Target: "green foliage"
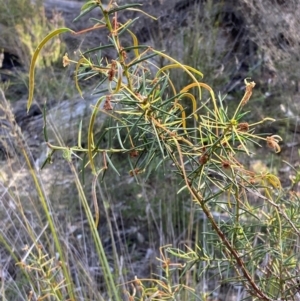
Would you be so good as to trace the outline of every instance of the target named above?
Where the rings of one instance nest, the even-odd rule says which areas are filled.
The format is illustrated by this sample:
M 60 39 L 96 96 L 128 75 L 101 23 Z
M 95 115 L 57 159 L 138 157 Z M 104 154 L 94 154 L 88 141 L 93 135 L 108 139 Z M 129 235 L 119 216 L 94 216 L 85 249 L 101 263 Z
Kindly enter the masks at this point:
M 28 67 L 32 56 L 40 40 L 51 31 L 59 27 L 63 26 L 63 21 L 62 17 L 58 15 L 55 15 L 50 23 L 46 17 L 42 1 L 36 1 L 33 5 L 32 1 L 26 0 L 19 0 L 17 1 L 0 1 L 1 10 L 0 17 L 1 30 L 0 47 L 4 49 L 7 53 L 13 54 L 18 58 L 21 65 Z M 37 67 L 49 67 L 59 59 L 64 49 L 63 43 L 58 38 L 53 39 L 53 43 L 47 45 L 43 50 L 37 63 Z
M 258 172 L 243 164 L 243 158 L 253 155 L 253 145 L 262 146 L 279 153 L 281 137 L 277 135 L 262 135 L 255 132 L 256 126 L 274 119 L 268 118 L 250 123 L 246 122 L 244 108 L 251 98 L 255 83 L 245 79 L 245 94 L 231 114 L 227 108 L 221 95 L 217 97 L 209 85 L 201 81 L 202 74 L 199 70 L 181 63 L 164 53 L 145 45 L 139 45 L 137 38 L 130 29 L 135 23 L 131 19 L 123 24 L 119 23 L 118 14 L 123 10 L 139 10 L 139 5 L 131 4 L 118 7 L 111 0 L 107 7 L 100 1 L 88 1 L 83 7 L 79 18 L 95 9 L 101 10 L 102 20 L 94 20 L 95 26 L 74 34 L 82 34 L 96 28 L 107 31 L 107 44 L 83 53 L 78 61 L 65 55 L 63 61 L 65 66 L 74 63 L 76 67 L 75 84 L 79 92 L 81 81 L 94 77 L 99 79 L 92 92 L 100 98 L 93 104 L 86 138 L 82 135 L 80 125 L 77 145 L 67 147 L 48 142 L 47 119 L 45 114 L 45 139 L 50 150 L 46 165 L 55 151 L 62 151 L 63 156 L 70 164 L 81 204 L 85 212 L 103 274 L 104 289 L 111 300 L 122 300 L 124 296 L 129 300 L 208 300 L 209 291 L 198 287 L 196 283 L 201 282 L 203 287 L 210 281 L 215 281 L 216 288 L 219 281 L 225 281 L 246 289 L 241 299 L 250 296 L 260 300 L 291 299 L 297 294 L 296 275 L 298 256 L 296 251 L 299 234 L 299 200 L 296 194 L 286 195 L 277 176 L 269 172 Z M 118 282 L 121 269 L 112 274 L 98 229 L 100 217 L 96 188 L 109 171 L 121 175 L 117 164 L 118 154 L 126 161 L 128 173 L 137 183 L 143 183 L 161 170 L 168 176 L 174 173 L 181 184 L 172 188 L 179 194 L 188 194 L 193 203 L 191 207 L 197 222 L 191 224 L 193 242 L 187 242 L 185 246 L 160 246 L 160 273 L 150 279 L 135 279 L 127 284 Z M 56 279 L 51 260 L 45 259 L 35 240 L 28 253 L 33 260 L 33 266 L 22 260 L 22 264 L 36 295 L 41 298 L 52 297 L 64 301 L 67 295 L 74 301 L 83 296 L 93 300 L 94 295 L 88 291 L 77 295 L 66 257 L 64 245 L 59 239 L 57 223 L 52 214 L 52 209 L 43 192 L 38 178 L 25 151 L 24 155 L 32 175 L 40 202 L 43 208 L 55 248 L 59 255 L 61 266 L 58 271 L 61 281 Z M 95 216 L 71 160 L 75 155 L 82 160 L 80 173 L 90 169 L 93 175 L 92 194 Z M 42 41 L 33 55 L 30 72 L 28 110 L 30 109 L 34 88 L 34 69 L 40 48 L 57 35 L 70 29 L 62 28 L 51 33 Z M 174 85 L 171 74 L 174 70 L 188 76 L 188 83 L 183 86 Z M 107 116 L 108 122 L 99 137 L 95 122 L 101 113 Z M 103 59 L 100 51 L 105 48 L 109 48 L 117 55 L 110 62 Z M 160 57 L 169 62 L 164 66 L 155 66 L 154 57 Z M 38 272 L 37 280 L 26 270 L 32 266 Z M 132 46 L 123 48 L 122 40 L 131 41 Z M 43 283 L 43 292 L 38 291 L 40 279 Z M 183 103 L 191 103 L 189 112 Z M 107 204 L 103 204 L 106 215 Z
M 29 80 L 30 78 L 29 87 L 29 99 L 27 107 L 27 111 L 28 110 L 32 103 L 33 96 L 34 90 L 34 74 L 35 68 L 37 64 L 38 60 L 38 56 L 47 42 L 52 39 L 56 37 L 58 35 L 62 33 L 72 31 L 67 28 L 61 28 L 56 30 L 55 30 L 46 36 L 43 40 L 37 47 L 33 55 L 32 60 L 30 65 L 30 69 Z
M 1 88 L 6 91 L 8 97 L 14 100 L 24 94 L 28 87 L 28 71 L 31 59 L 40 41 L 50 32 L 64 25 L 64 21 L 61 15 L 54 11 L 50 20 L 46 17 L 43 1 L 32 1 L 28 0 L 6 1 L 0 0 L 0 5 L 1 9 L 0 16 L 0 29 L 1 33 L 0 40 L 0 49 L 4 51 L 8 55 L 13 56 L 13 64 L 16 64 L 15 68 L 0 70 Z M 66 89 L 58 70 L 53 68 L 65 51 L 65 43 L 58 37 L 56 37 L 42 49 L 36 62 L 36 66 L 38 70 L 36 85 L 36 94 L 46 97 L 50 96 L 52 91 L 59 92 Z M 2 76 L 6 82 L 2 84 Z

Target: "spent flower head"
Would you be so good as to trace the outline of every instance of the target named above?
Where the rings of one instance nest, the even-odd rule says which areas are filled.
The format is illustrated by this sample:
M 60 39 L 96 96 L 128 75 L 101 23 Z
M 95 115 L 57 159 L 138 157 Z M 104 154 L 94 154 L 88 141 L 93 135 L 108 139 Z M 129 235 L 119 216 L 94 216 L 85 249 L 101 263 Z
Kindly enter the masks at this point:
M 279 142 L 283 140 L 282 139 L 279 135 L 273 135 L 271 136 L 267 136 L 266 139 L 267 144 L 269 148 L 274 149 L 276 153 L 279 153 L 281 151 L 281 147 L 279 146 Z

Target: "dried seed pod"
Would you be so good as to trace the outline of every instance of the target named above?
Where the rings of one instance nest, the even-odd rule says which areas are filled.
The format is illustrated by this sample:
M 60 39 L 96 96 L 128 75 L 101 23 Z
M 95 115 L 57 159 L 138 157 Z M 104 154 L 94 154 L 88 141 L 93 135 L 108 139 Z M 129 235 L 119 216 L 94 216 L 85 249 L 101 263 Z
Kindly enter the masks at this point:
M 245 122 L 243 123 L 239 123 L 237 127 L 238 130 L 242 132 L 247 132 L 249 129 L 249 124 Z
M 241 101 L 241 106 L 243 106 L 247 104 L 252 94 L 252 91 L 256 84 L 254 83 L 256 82 L 247 82 L 247 79 L 245 79 L 246 89 L 245 93 Z

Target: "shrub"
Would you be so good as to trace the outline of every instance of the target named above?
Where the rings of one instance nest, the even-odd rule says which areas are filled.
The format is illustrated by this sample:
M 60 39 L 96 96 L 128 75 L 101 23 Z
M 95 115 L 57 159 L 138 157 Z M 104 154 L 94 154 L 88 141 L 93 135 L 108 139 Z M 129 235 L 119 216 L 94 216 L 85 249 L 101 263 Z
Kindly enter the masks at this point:
M 63 59 L 64 66 L 74 63 L 76 67 L 75 84 L 81 94 L 80 81 L 95 77 L 99 79 L 93 90 L 99 98 L 92 108 L 86 140 L 82 135 L 80 126 L 77 146 L 52 145 L 47 139 L 47 120 L 45 112 L 45 138 L 50 151 L 45 164 L 50 163 L 53 151 L 61 151 L 74 171 L 71 160 L 75 155 L 82 159 L 81 172 L 90 169 L 94 177 L 92 185 L 92 196 L 95 213 L 94 217 L 77 174 L 74 172 L 76 184 L 102 268 L 105 285 L 104 289 L 111 299 L 147 300 L 208 300 L 213 289 L 209 288 L 210 283 L 218 287 L 218 283 L 233 283 L 239 300 L 251 296 L 260 300 L 290 299 L 298 294 L 297 274 L 297 252 L 299 203 L 297 194 L 285 195 L 277 176 L 269 172 L 256 172 L 242 163 L 246 156 L 253 156 L 253 145 L 258 145 L 279 153 L 281 136 L 259 134 L 254 131 L 258 124 L 274 120 L 270 118 L 250 123 L 243 120 L 247 113 L 244 109 L 250 101 L 255 82 L 245 79 L 245 93 L 232 114 L 228 113 L 221 95 L 217 97 L 209 85 L 201 81 L 202 73 L 198 70 L 177 61 L 165 53 L 139 43 L 131 30 L 134 20 L 129 20 L 124 24 L 119 23 L 118 15 L 124 10 L 139 10 L 139 4 L 117 6 L 111 0 L 107 7 L 98 1 L 89 1 L 83 5 L 79 18 L 94 9 L 101 9 L 102 20 L 94 20 L 96 25 L 77 34 L 66 27 L 51 33 L 43 40 L 34 53 L 30 71 L 30 90 L 27 109 L 30 110 L 34 88 L 34 69 L 37 57 L 44 44 L 64 31 L 79 35 L 94 29 L 107 30 L 108 43 L 82 53 L 77 62 L 66 54 Z M 149 279 L 136 278 L 127 284 L 117 280 L 122 271 L 112 275 L 97 227 L 99 222 L 99 212 L 96 188 L 98 182 L 110 169 L 119 175 L 115 160 L 117 154 L 123 154 L 127 162 L 129 175 L 138 182 L 143 181 L 162 169 L 166 176 L 174 172 L 181 181 L 179 187 L 172 187 L 178 194 L 186 192 L 196 207 L 194 213 L 196 222 L 193 227 L 195 242 L 187 242 L 186 247 L 170 246 L 160 246 L 161 273 Z M 69 296 L 73 301 L 78 298 L 64 253 L 51 212 L 53 210 L 40 190 L 38 181 L 32 173 L 60 261 L 58 270 L 63 272 L 59 284 L 52 274 L 55 270 L 50 261 L 44 262 L 44 256 L 31 254 L 39 268 L 23 259 L 21 264 L 34 289 L 38 284 L 41 280 L 49 286 L 40 292 L 40 299 L 52 296 L 59 300 L 64 300 Z M 182 87 L 175 86 L 169 77 L 174 69 L 189 77 L 189 83 Z M 96 138 L 94 125 L 98 114 L 106 114 L 108 124 L 100 137 Z M 101 50 L 108 48 L 115 54 L 115 59 L 108 61 L 101 56 Z M 158 68 L 151 59 L 158 55 L 170 63 Z M 90 298 L 89 284 L 85 283 L 80 295 Z M 49 272 L 45 275 L 38 273 L 35 278 L 30 277 L 32 271 L 44 268 Z M 190 114 L 182 104 L 183 99 L 191 103 Z M 132 46 L 122 47 L 122 40 L 132 41 Z

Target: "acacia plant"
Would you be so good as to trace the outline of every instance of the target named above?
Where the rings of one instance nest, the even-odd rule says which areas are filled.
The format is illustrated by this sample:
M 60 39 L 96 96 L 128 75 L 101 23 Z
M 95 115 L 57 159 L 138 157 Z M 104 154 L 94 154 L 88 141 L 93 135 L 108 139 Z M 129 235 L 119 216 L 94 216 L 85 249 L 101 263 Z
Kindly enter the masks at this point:
M 214 275 L 240 286 L 257 300 L 286 300 L 298 294 L 296 280 L 297 242 L 300 233 L 297 218 L 299 214 L 299 204 L 285 196 L 278 177 L 270 172 L 257 173 L 243 163 L 244 157 L 253 156 L 256 147 L 269 148 L 271 152 L 280 153 L 280 136 L 272 134 L 260 134 L 255 132 L 256 125 L 274 120 L 267 118 L 250 123 L 243 121 L 246 114 L 243 109 L 250 103 L 255 83 L 245 78 L 245 93 L 233 113 L 229 113 L 221 95 L 217 96 L 210 86 L 202 81 L 202 73 L 190 66 L 181 64 L 166 53 L 145 45 L 140 45 L 132 30 L 135 20 L 120 23 L 118 16 L 128 9 L 142 12 L 139 4 L 118 5 L 114 0 L 105 5 L 99 0 L 84 3 L 78 19 L 94 10 L 98 10 L 101 19 L 92 19 L 94 25 L 80 32 L 75 32 L 68 28 L 62 28 L 51 33 L 41 42 L 33 57 L 30 72 L 30 89 L 27 109 L 30 110 L 33 97 L 35 62 L 42 47 L 54 37 L 60 33 L 83 34 L 92 30 L 102 30 L 107 32 L 107 43 L 81 53 L 79 59 L 70 57 L 66 54 L 63 58 L 64 66 L 75 64 L 75 85 L 81 95 L 81 81 L 93 78 L 93 94 L 99 95 L 98 101 L 91 105 L 88 129 L 79 128 L 77 145 L 71 146 L 54 145 L 48 142 L 45 112 L 45 138 L 49 148 L 49 154 L 45 164 L 49 162 L 54 151 L 62 151 L 68 161 L 75 155 L 83 159 L 81 171 L 86 169 L 91 171 L 96 182 L 104 176 L 107 168 L 119 173 L 114 160 L 116 153 L 122 153 L 128 162 L 128 172 L 137 182 L 162 168 L 165 173 L 176 173 L 181 180 L 181 186 L 175 188 L 180 193 L 186 190 L 199 209 L 195 214 L 204 215 L 213 237 L 203 243 L 195 241 L 195 246 L 184 250 L 168 247 L 161 250 L 164 274 L 160 279 L 135 279 L 132 283 L 132 291 L 128 292 L 128 300 L 150 300 L 174 299 L 184 291 L 193 292 L 193 297 L 189 296 L 188 300 L 195 299 L 207 300 L 205 294 L 195 294 L 196 288 L 188 279 L 183 285 L 181 281 L 196 273 L 196 277 Z M 83 201 L 102 266 L 107 264 L 101 241 L 97 232 L 99 214 L 94 182 L 94 208 L 90 208 L 83 196 Z M 188 75 L 189 81 L 184 87 L 174 86 L 169 75 L 174 69 Z M 100 114 L 106 115 L 109 122 L 101 136 L 96 136 L 95 122 Z M 154 62 L 161 56 L 169 63 L 159 69 Z M 180 283 L 174 284 L 173 272 L 181 269 Z M 114 280 L 111 275 L 106 275 L 107 285 L 113 287 Z M 104 54 L 108 49 L 113 59 L 108 59 Z M 86 140 L 81 133 L 84 129 L 87 133 Z M 192 267 L 201 263 L 201 270 Z

